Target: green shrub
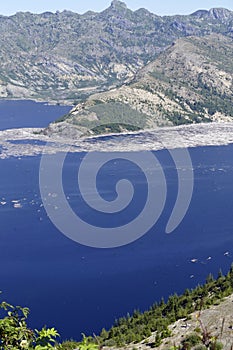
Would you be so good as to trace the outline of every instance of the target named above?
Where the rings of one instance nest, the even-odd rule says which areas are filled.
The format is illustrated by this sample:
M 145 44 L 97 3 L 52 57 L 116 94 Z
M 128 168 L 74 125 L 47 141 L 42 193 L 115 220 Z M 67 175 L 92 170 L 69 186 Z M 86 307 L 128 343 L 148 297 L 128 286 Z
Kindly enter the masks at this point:
M 40 330 L 31 330 L 27 325 L 26 320 L 29 313 L 29 309 L 18 306 L 13 306 L 3 301 L 0 304 L 0 308 L 3 312 L 3 318 L 0 319 L 0 350 L 33 350 L 31 349 L 39 350 L 45 350 L 54 349 L 55 339 L 59 335 L 57 331 L 53 328 L 49 329 L 44 328 Z
M 185 349 L 190 349 L 196 345 L 200 344 L 201 340 L 201 337 L 196 333 L 192 333 L 187 336 L 186 337 L 186 338 L 182 340 L 182 344 Z
M 223 344 L 220 342 L 216 341 L 212 343 L 209 348 L 211 349 L 209 350 L 222 350 L 223 348 Z

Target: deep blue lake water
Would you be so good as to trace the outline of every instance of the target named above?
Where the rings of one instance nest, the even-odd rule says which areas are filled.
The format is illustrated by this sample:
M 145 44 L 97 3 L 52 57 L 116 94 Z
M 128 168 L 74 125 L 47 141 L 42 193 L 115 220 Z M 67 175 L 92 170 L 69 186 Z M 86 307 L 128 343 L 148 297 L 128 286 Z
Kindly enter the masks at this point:
M 194 172 L 194 191 L 192 201 L 186 216 L 178 228 L 172 234 L 165 234 L 165 228 L 177 195 L 177 177 L 174 165 L 167 151 L 156 152 L 156 156 L 162 165 L 166 176 L 168 190 L 166 206 L 156 225 L 145 235 L 134 243 L 122 247 L 109 249 L 98 249 L 83 246 L 70 240 L 56 229 L 47 216 L 41 201 L 39 187 L 39 173 L 40 157 L 24 157 L 20 160 L 15 158 L 0 160 L 0 201 L 7 204 L 0 204 L 0 218 L 1 222 L 0 233 L 0 290 L 4 291 L 1 297 L 10 302 L 30 307 L 31 311 L 30 322 L 33 327 L 55 326 L 64 338 L 79 338 L 81 332 L 88 334 L 97 333 L 104 327 L 110 327 L 115 319 L 137 308 L 143 310 L 149 307 L 153 302 L 174 292 L 180 293 L 205 281 L 206 276 L 211 272 L 216 275 L 221 267 L 224 273 L 230 268 L 233 256 L 233 145 L 218 147 L 206 147 L 190 149 Z M 70 204 L 75 212 L 85 219 L 92 220 L 105 227 L 118 224 L 139 211 L 145 196 L 145 179 L 132 163 L 120 160 L 106 165 L 97 183 L 103 196 L 110 198 L 114 192 L 112 183 L 116 173 L 119 178 L 129 176 L 135 185 L 136 197 L 128 212 L 122 213 L 122 217 L 98 216 L 85 205 L 79 195 L 77 187 L 77 170 L 83 158 L 84 153 L 68 154 L 64 168 L 64 188 Z M 14 200 L 19 200 L 22 208 L 14 208 Z M 0 114 L 8 115 L 6 103 Z M 29 114 L 27 102 L 24 107 Z M 197 259 L 197 263 L 192 263 L 191 259 Z
M 67 113 L 71 108 L 70 106 L 49 105 L 45 103 L 37 103 L 33 101 L 29 100 L 25 101 L 14 100 L 10 101 L 6 100 L 0 100 L 0 130 L 10 129 L 15 128 L 24 128 L 35 127 L 33 128 L 45 127 L 51 122 L 57 119 Z

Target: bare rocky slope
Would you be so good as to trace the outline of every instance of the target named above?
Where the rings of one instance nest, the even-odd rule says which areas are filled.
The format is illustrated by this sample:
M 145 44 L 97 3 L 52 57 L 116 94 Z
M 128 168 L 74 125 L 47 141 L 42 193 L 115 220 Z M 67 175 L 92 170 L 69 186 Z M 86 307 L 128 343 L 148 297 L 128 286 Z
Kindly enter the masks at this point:
M 225 35 L 232 39 L 233 33 L 233 12 L 226 9 L 219 8 L 208 11 L 199 11 L 187 16 L 168 16 L 160 17 L 144 9 L 132 11 L 121 1 L 114 0 L 108 8 L 100 13 L 90 11 L 82 15 L 68 11 L 52 13 L 48 12 L 40 14 L 25 13 L 21 12 L 9 17 L 0 16 L 0 98 L 30 98 L 71 104 L 84 98 L 94 92 L 107 90 L 111 87 L 120 85 L 133 79 L 135 74 L 140 69 L 154 59 L 177 39 L 183 37 L 208 35 L 213 33 Z
M 156 333 L 153 334 L 148 338 L 139 343 L 130 345 L 120 348 L 122 350 L 149 350 L 152 348 L 159 350 L 172 350 L 181 349 L 185 349 L 185 347 L 181 345 L 185 338 L 193 334 L 197 334 L 206 330 L 209 334 L 209 338 L 213 339 L 215 337 L 218 342 L 221 342 L 223 350 L 231 350 L 233 346 L 233 295 L 231 295 L 218 305 L 211 306 L 210 308 L 200 312 L 196 312 L 191 315 L 189 320 L 185 319 L 181 319 L 172 324 L 169 328 L 171 331 L 171 336 L 163 340 L 161 346 L 151 346 L 155 339 Z M 187 347 L 187 349 L 209 349 L 203 345 L 198 345 L 200 346 Z M 104 350 L 112 350 L 115 348 L 109 348 L 105 347 Z

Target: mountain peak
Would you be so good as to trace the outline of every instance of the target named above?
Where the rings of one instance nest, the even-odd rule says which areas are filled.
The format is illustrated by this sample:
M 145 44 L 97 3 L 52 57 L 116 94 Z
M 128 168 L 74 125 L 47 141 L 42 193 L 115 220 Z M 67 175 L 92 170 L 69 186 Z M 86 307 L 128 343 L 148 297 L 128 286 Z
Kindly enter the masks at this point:
M 199 10 L 191 14 L 191 16 L 197 17 L 200 18 L 207 18 L 209 17 L 213 19 L 220 20 L 228 20 L 229 18 L 233 18 L 233 12 L 227 9 L 223 8 L 213 8 L 209 10 Z
M 190 15 L 196 17 L 201 18 L 205 17 L 209 15 L 209 11 L 207 10 L 198 10 L 196 11 Z
M 125 8 L 123 9 L 127 8 L 127 6 L 124 2 L 117 0 L 113 0 L 111 3 L 111 8 L 117 9 L 121 8 Z
M 232 11 L 229 10 L 224 8 L 211 8 L 209 12 L 211 16 L 215 19 L 217 19 L 224 20 L 230 18 L 228 17 L 233 17 L 233 15 Z

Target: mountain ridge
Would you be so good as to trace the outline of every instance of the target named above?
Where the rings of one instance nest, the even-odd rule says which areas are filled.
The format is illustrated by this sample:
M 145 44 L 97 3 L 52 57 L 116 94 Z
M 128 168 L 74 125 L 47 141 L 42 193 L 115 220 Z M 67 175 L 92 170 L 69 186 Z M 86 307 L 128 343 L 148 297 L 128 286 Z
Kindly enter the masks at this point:
M 73 108 L 69 114 L 50 126 L 45 132 L 59 134 L 68 136 L 68 129 L 73 128 L 72 132 L 73 136 L 83 134 L 118 132 L 165 126 L 216 121 L 232 121 L 233 113 L 233 97 L 232 93 L 233 81 L 233 66 L 232 62 L 233 50 L 233 42 L 231 38 L 218 34 L 201 37 L 191 36 L 179 39 L 163 52 L 155 59 L 139 70 L 132 81 L 119 87 L 105 92 L 94 94 Z
M 140 69 L 155 58 L 178 38 L 192 35 L 201 36 L 213 33 L 222 34 L 233 37 L 233 12 L 226 9 L 217 8 L 198 15 L 158 16 L 145 9 L 131 10 L 121 1 L 113 1 L 109 7 L 100 13 L 89 11 L 83 14 L 78 14 L 66 10 L 62 12 L 35 14 L 20 12 L 11 16 L 0 16 L 0 98 L 27 98 L 72 104 L 82 100 L 93 93 L 107 90 L 129 82 Z

